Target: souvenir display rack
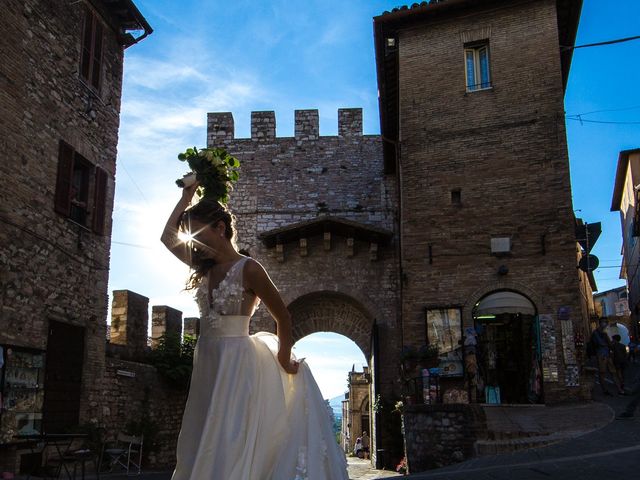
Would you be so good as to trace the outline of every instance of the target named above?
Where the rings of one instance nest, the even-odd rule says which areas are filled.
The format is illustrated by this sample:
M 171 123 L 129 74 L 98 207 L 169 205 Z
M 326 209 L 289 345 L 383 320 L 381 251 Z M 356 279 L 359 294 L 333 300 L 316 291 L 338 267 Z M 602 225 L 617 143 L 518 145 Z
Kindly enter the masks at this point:
M 16 440 L 16 436 L 35 435 L 42 433 L 42 415 L 44 396 L 45 351 L 5 345 L 0 345 L 0 443 L 10 443 Z

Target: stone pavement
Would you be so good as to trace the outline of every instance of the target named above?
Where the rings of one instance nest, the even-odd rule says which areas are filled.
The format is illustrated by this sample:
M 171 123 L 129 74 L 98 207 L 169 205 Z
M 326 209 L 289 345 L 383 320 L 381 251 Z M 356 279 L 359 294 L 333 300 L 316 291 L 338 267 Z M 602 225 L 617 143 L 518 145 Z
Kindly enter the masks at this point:
M 348 457 L 348 471 L 350 480 L 373 480 L 383 478 L 399 477 L 399 474 L 393 472 L 373 469 L 369 460 L 365 460 L 354 457 Z M 99 478 L 107 480 L 130 480 L 134 479 L 145 480 L 170 480 L 171 476 L 171 472 L 145 472 L 139 476 L 128 477 L 122 474 L 102 474 Z M 95 479 L 95 476 L 86 475 L 86 479 Z
M 371 480 L 384 478 L 399 477 L 400 475 L 394 472 L 373 469 L 369 460 L 365 460 L 354 457 L 348 457 L 348 471 L 350 480 Z

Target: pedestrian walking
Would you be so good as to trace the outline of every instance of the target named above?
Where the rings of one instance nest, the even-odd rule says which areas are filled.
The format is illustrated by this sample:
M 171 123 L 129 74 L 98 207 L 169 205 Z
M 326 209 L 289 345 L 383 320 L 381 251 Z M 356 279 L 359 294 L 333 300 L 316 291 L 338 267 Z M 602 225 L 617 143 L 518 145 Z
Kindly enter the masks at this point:
M 612 361 L 612 343 L 608 335 L 605 330 L 608 325 L 607 319 L 601 319 L 598 328 L 593 331 L 590 340 L 594 348 L 597 357 L 598 369 L 598 376 L 603 395 L 612 395 L 605 387 L 605 379 L 607 371 L 611 373 L 619 394 L 624 394 L 622 387 L 622 381 Z
M 612 336 L 612 358 L 614 366 L 616 370 L 621 381 L 621 387 L 624 389 L 625 372 L 627 368 L 628 364 L 628 360 L 627 347 L 621 343 L 621 336 L 617 334 Z

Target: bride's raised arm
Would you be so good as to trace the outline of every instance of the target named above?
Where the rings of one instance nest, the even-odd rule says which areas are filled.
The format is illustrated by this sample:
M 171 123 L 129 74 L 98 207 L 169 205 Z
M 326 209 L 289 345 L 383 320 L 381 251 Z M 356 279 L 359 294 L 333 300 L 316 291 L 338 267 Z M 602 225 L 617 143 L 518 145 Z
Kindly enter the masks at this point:
M 249 260 L 245 268 L 244 275 L 247 285 L 266 306 L 277 324 L 277 334 L 279 341 L 278 361 L 287 372 L 293 374 L 297 373 L 299 364 L 291 360 L 291 350 L 293 346 L 293 340 L 291 316 L 280 294 L 267 273 L 259 262 Z
M 167 248 L 171 252 L 180 260 L 187 265 L 192 266 L 190 250 L 189 245 L 178 237 L 178 224 L 182 214 L 189 205 L 193 197 L 198 186 L 198 182 L 188 187 L 183 188 L 181 197 L 174 208 L 168 219 L 161 236 L 161 241 Z

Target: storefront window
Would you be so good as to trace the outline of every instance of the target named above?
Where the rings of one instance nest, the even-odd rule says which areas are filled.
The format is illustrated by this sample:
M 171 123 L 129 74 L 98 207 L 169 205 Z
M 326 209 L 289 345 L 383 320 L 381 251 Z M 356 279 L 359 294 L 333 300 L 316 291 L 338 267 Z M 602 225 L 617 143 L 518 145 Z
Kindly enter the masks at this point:
M 440 368 L 442 376 L 458 376 L 463 374 L 462 363 L 462 347 L 461 343 L 462 335 L 461 312 L 460 308 L 434 308 L 432 309 L 426 309 L 426 315 L 428 343 L 433 345 L 437 345 L 440 356 Z
M 45 352 L 3 345 L 0 348 L 0 444 L 12 442 L 16 436 L 42 433 L 42 414 L 44 394 L 44 378 Z
M 428 340 L 430 344 L 437 344 L 440 354 L 444 354 L 455 350 L 460 347 L 461 333 L 461 316 L 460 309 L 456 308 L 450 308 L 446 309 L 426 309 L 426 316 L 428 336 Z

